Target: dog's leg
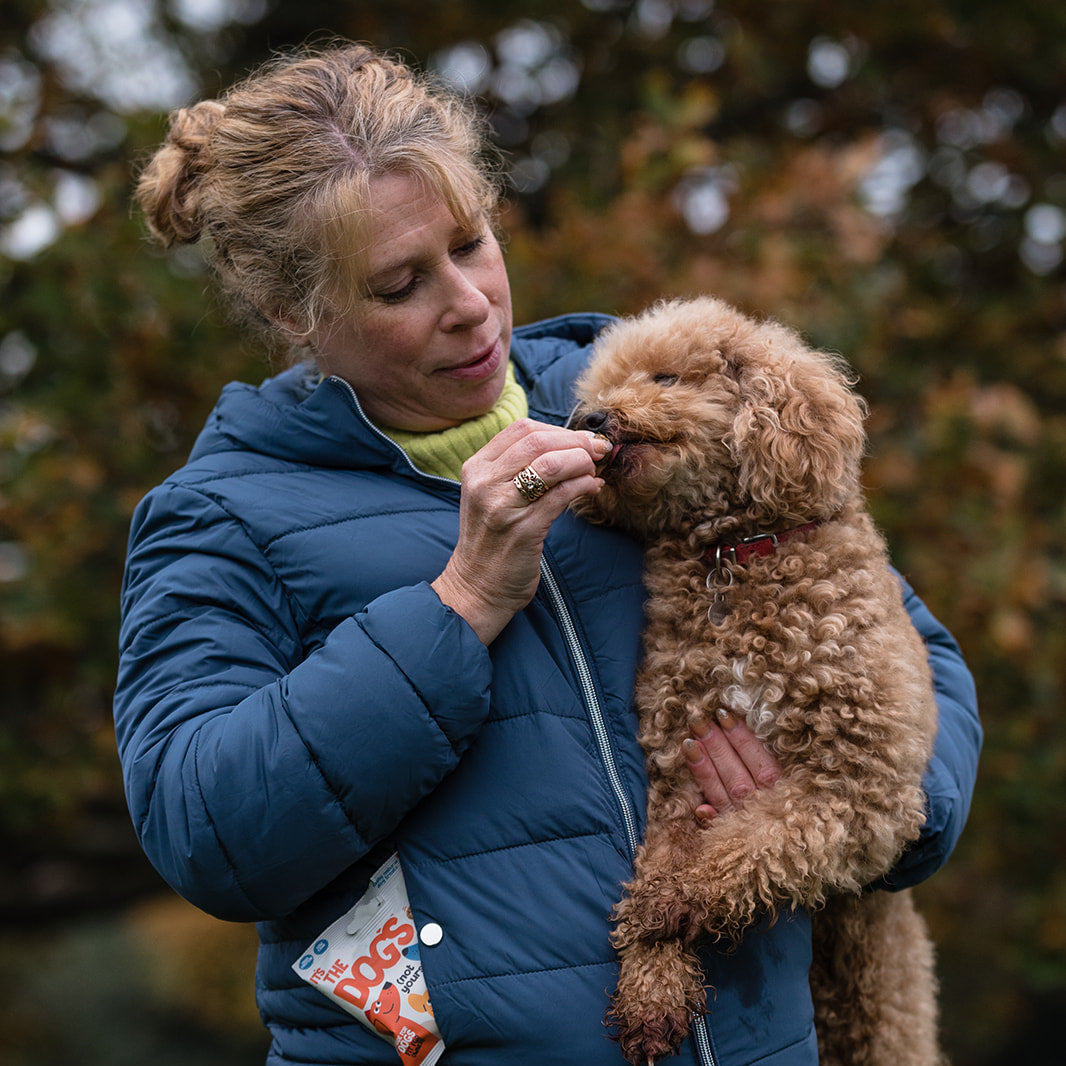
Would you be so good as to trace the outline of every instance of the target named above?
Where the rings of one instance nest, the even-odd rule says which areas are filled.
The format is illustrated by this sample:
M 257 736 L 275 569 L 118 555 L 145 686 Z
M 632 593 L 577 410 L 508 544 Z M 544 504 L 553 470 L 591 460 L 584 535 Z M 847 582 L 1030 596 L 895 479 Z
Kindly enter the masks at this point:
M 607 1019 L 616 1025 L 616 1037 L 627 1060 L 637 1066 L 644 1066 L 677 1051 L 690 1029 L 693 1013 L 704 1011 L 705 999 L 702 971 L 695 956 L 683 948 L 678 940 L 670 939 L 655 942 L 646 940 L 634 942 L 620 952 L 620 978 Z
M 620 957 L 620 979 L 607 1019 L 617 1026 L 617 1037 L 628 1061 L 643 1066 L 677 1050 L 690 1028 L 693 1012 L 703 1010 L 705 999 L 703 974 L 696 956 L 686 949 L 689 937 L 677 937 L 677 929 L 689 930 L 692 922 L 687 898 L 680 883 L 659 871 L 672 869 L 662 861 L 665 854 L 691 864 L 698 849 L 698 829 L 692 819 L 669 821 L 650 816 L 646 842 L 637 852 L 634 880 L 626 886 L 626 893 L 615 909 L 612 942 Z M 656 807 L 654 789 L 651 806 Z
M 694 906 L 696 892 L 682 875 L 700 862 L 702 831 L 691 816 L 672 820 L 656 819 L 650 811 L 646 840 L 636 855 L 634 880 L 626 886 L 626 893 L 614 909 L 615 929 L 611 937 L 614 947 L 622 949 L 637 941 L 677 938 L 688 944 L 702 929 L 705 911 Z
M 814 958 L 811 977 L 821 1066 L 944 1066 L 937 1035 L 937 993 L 933 949 L 923 920 L 914 907 L 910 893 L 873 892 L 862 896 L 835 896 L 814 917 Z
M 611 942 L 620 950 L 638 941 L 675 938 L 688 946 L 700 935 L 738 940 L 747 926 L 762 918 L 781 899 L 763 866 L 773 858 L 763 855 L 756 859 L 752 854 L 752 832 L 765 824 L 757 820 L 745 832 L 736 827 L 737 812 L 718 819 L 711 827 L 700 829 L 692 825 L 657 832 L 649 820 L 648 840 L 637 857 L 636 875 L 614 912 L 616 923 Z

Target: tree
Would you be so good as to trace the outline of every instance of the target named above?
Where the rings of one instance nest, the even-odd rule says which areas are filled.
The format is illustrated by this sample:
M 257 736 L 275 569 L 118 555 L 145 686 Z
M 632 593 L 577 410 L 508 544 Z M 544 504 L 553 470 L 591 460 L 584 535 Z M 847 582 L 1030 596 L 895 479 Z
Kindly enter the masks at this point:
M 21 0 L 0 29 L 0 272 L 6 293 L 0 313 L 0 654 L 8 708 L 0 727 L 0 832 L 12 861 L 0 879 L 0 906 L 10 915 L 115 903 L 158 884 L 137 854 L 124 812 L 108 717 L 125 528 L 136 498 L 180 463 L 224 380 L 261 378 L 268 367 L 204 294 L 210 285 L 196 254 L 151 251 L 127 199 L 137 163 L 162 136 L 165 108 L 221 89 L 271 52 L 326 30 L 393 49 L 480 97 L 514 182 L 504 223 L 519 320 L 581 308 L 631 312 L 662 295 L 709 291 L 788 322 L 853 361 L 872 407 L 866 481 L 899 566 L 960 640 L 977 677 L 988 735 L 980 785 L 961 852 L 924 892 L 942 950 L 950 1041 L 960 1062 L 991 1062 L 1009 1038 L 1066 999 L 1066 869 L 1063 830 L 1048 814 L 1066 802 L 1066 729 L 1062 722 L 1066 515 L 1061 496 L 1066 438 L 1066 323 L 1062 250 L 1066 231 L 1066 8 L 1033 0 L 877 0 L 863 5 L 779 0 L 561 0 L 266 4 L 254 0 L 128 5 L 122 0 Z

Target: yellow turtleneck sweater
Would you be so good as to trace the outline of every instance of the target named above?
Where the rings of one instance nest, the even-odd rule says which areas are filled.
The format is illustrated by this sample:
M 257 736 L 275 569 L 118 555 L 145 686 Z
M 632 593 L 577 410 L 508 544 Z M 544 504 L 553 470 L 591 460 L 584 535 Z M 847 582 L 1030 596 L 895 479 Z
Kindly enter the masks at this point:
M 377 427 L 403 449 L 418 469 L 426 473 L 460 480 L 462 464 L 505 427 L 528 414 L 528 406 L 525 392 L 515 379 L 513 364 L 509 364 L 502 393 L 492 410 L 483 415 L 446 430 L 426 432 L 413 432 L 382 426 Z

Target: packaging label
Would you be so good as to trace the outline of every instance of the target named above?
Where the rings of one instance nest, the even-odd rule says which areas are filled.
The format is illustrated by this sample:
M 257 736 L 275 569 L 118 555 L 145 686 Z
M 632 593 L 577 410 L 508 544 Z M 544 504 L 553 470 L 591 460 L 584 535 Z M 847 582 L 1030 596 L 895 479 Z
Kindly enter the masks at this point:
M 419 945 L 398 855 L 394 854 L 374 875 L 366 893 L 310 945 L 293 967 L 296 973 L 384 1039 L 394 1044 L 402 1062 L 411 1066 L 433 1066 L 445 1049 L 434 1020 L 419 957 Z

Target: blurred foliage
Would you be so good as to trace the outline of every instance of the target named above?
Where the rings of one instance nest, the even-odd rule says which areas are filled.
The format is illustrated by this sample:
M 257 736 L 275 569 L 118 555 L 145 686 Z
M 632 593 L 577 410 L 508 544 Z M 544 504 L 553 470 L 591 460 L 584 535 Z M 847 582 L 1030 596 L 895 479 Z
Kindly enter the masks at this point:
M 6 1066 L 114 1066 L 190 1066 L 262 1066 L 270 1042 L 256 1010 L 249 970 L 256 939 L 254 927 L 217 922 L 173 896 L 135 905 L 127 910 L 30 930 L 10 930 L 0 944 L 0 970 L 5 976 L 5 994 L 0 1003 L 0 1057 Z
M 122 560 L 128 519 L 139 496 L 181 462 L 224 381 L 267 374 L 266 358 L 228 327 L 196 253 L 153 251 L 128 203 L 135 168 L 162 136 L 166 108 L 218 91 L 274 50 L 333 33 L 386 46 L 478 95 L 488 113 L 514 182 L 504 223 L 518 321 L 580 309 L 632 312 L 661 296 L 708 291 L 787 322 L 853 361 L 872 406 L 866 484 L 899 566 L 960 641 L 976 676 L 988 738 L 970 823 L 956 857 L 921 893 L 941 947 L 947 1039 L 956 1063 L 1051 1062 L 1041 1036 L 1066 1005 L 1066 724 L 1062 712 L 1066 650 L 1066 273 L 1066 7 L 1037 0 L 872 0 L 859 6 L 826 0 L 479 0 L 268 3 L 264 0 L 12 0 L 0 35 L 0 457 L 0 660 L 6 705 L 0 725 L 0 835 L 8 859 L 0 879 L 0 910 L 10 921 L 112 906 L 158 888 L 126 824 L 109 714 Z

